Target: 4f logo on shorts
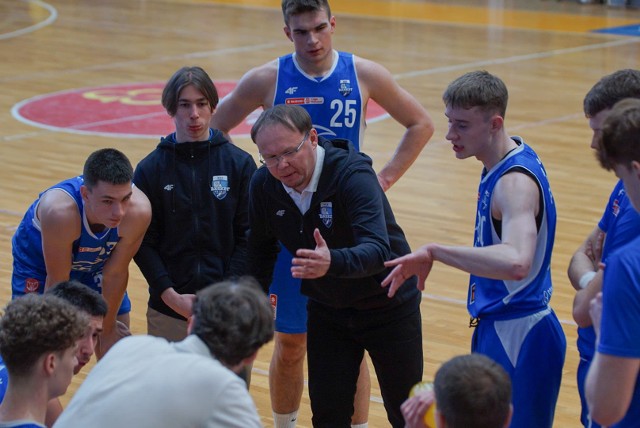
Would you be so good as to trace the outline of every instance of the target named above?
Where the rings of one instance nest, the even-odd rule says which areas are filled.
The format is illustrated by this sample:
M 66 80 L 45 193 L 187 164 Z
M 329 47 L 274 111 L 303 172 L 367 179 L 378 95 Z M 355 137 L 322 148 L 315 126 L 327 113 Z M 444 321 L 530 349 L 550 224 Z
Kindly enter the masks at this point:
M 345 97 L 347 97 L 351 93 L 353 89 L 350 83 L 350 80 L 346 79 L 344 80 L 340 80 L 339 92 Z
M 325 227 L 330 228 L 332 225 L 333 216 L 332 211 L 332 202 L 321 202 L 320 207 L 320 212 L 319 216 L 325 226 Z
M 211 186 L 211 190 L 213 194 L 217 199 L 221 200 L 225 198 L 230 188 L 228 185 L 228 177 L 225 175 L 221 175 L 217 176 L 213 176 Z

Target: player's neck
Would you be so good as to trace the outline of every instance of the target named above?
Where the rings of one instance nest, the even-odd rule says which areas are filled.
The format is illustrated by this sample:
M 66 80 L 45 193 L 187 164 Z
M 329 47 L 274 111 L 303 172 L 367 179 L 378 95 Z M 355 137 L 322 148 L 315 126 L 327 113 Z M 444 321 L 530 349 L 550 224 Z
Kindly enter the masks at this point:
M 8 391 L 0 407 L 0 421 L 5 422 L 23 420 L 33 421 L 44 424 L 46 409 L 48 398 L 44 389 L 40 388 L 36 391 L 18 388 Z
M 300 67 L 307 75 L 318 78 L 320 77 L 324 77 L 333 67 L 337 53 L 332 49 L 328 55 L 324 58 L 318 61 L 306 61 L 300 56 L 296 54 L 296 61 Z
M 513 150 L 519 145 L 504 131 L 503 131 L 496 135 L 496 139 L 494 140 L 489 148 L 487 158 L 482 160 L 485 168 L 488 172 L 503 159 Z

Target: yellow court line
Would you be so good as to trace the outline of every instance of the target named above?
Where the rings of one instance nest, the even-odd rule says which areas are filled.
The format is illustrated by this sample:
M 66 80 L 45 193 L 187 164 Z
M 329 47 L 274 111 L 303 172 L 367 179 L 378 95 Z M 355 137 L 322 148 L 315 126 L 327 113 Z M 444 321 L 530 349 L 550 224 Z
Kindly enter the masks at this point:
M 552 31 L 585 32 L 597 29 L 614 27 L 635 24 L 640 24 L 640 15 L 637 19 L 608 16 L 609 9 L 603 6 L 601 9 L 602 15 L 586 15 L 554 12 L 548 11 L 533 11 L 471 6 L 448 5 L 425 2 L 414 2 L 387 0 L 331 0 L 332 12 L 337 15 L 346 14 L 362 16 L 445 23 L 480 25 Z M 247 7 L 259 7 L 280 9 L 280 0 L 188 0 L 187 2 L 223 4 Z

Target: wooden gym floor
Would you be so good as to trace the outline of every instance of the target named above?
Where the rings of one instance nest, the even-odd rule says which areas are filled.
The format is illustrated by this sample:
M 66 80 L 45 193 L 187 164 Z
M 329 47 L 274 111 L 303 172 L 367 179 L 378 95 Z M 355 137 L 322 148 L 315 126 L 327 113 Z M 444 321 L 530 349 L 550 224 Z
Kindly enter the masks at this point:
M 476 160 L 457 161 L 444 137 L 447 126 L 440 95 L 450 81 L 469 70 L 486 69 L 504 79 L 511 93 L 506 122 L 509 132 L 523 136 L 538 152 L 546 166 L 558 208 L 558 222 L 552 270 L 555 288 L 552 305 L 562 321 L 567 338 L 567 356 L 554 427 L 578 427 L 579 402 L 575 384 L 577 359 L 575 327 L 571 317 L 573 291 L 565 275 L 570 256 L 598 220 L 616 177 L 598 167 L 589 147 L 590 132 L 582 111 L 582 97 L 600 77 L 621 68 L 639 68 L 640 38 L 591 32 L 596 29 L 630 26 L 630 34 L 638 33 L 640 11 L 549 0 L 332 0 L 332 8 L 338 24 L 333 46 L 382 63 L 431 112 L 436 124 L 436 133 L 410 171 L 387 194 L 413 248 L 430 241 L 466 245 L 472 242 L 477 182 L 481 166 Z M 282 19 L 277 0 L 114 0 L 109 2 L 64 0 L 49 3 L 37 0 L 0 0 L 0 283 L 0 303 L 10 297 L 11 237 L 24 212 L 40 191 L 58 181 L 79 173 L 88 154 L 101 147 L 115 147 L 125 152 L 134 164 L 152 150 L 171 125 L 159 106 L 159 89 L 175 70 L 184 65 L 201 65 L 219 84 L 232 85 L 246 71 L 293 49 L 282 33 Z M 425 379 L 430 379 L 442 361 L 468 351 L 471 334 L 465 304 L 468 275 L 438 264 L 429 279 L 422 304 L 425 358 Z M 390 157 L 403 130 L 392 119 L 380 117 L 370 120 L 363 148 L 379 168 Z M 267 373 L 272 347 L 263 348 L 254 369 L 251 391 L 266 427 L 271 426 Z M 133 300 L 132 325 L 134 333 L 145 333 L 146 284 L 134 263 L 128 290 Z M 378 388 L 373 386 L 369 426 L 388 427 Z M 308 396 L 305 390 L 298 427 L 311 427 Z M 257 155 L 245 131 L 237 131 L 234 139 L 241 147 Z M 90 368 L 85 368 L 65 397 L 66 402 Z

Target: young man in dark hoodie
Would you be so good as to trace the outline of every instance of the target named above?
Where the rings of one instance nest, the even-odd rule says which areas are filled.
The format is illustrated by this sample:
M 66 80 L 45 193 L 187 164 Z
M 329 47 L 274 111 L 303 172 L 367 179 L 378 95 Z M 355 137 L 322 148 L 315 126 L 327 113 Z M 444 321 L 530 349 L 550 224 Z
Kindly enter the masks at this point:
M 251 181 L 250 198 L 249 272 L 255 276 L 266 290 L 270 283 L 280 241 L 293 256 L 291 272 L 293 277 L 302 279 L 301 292 L 308 296 L 307 347 L 309 386 L 314 427 L 349 428 L 360 365 L 365 349 L 369 352 L 380 384 L 388 418 L 393 427 L 404 427 L 400 406 L 415 383 L 421 380 L 423 368 L 421 321 L 419 306 L 421 298 L 414 278 L 410 278 L 393 298 L 389 298 L 381 283 L 388 271 L 384 266 L 384 260 L 410 253 L 409 246 L 372 168 L 370 159 L 345 140 L 329 140 L 319 137 L 306 110 L 298 106 L 283 104 L 265 110 L 253 126 L 251 134 L 265 167 L 258 170 Z
M 170 78 L 163 91 L 162 104 L 175 123 L 176 131 L 162 139 L 156 149 L 139 163 L 134 173 L 134 184 L 148 196 L 152 206 L 152 220 L 139 251 L 134 259 L 148 282 L 150 294 L 147 313 L 147 333 L 174 341 L 183 340 L 187 335 L 187 319 L 192 315 L 192 305 L 196 292 L 210 284 L 231 276 L 239 276 L 245 274 L 246 237 L 248 226 L 248 184 L 257 166 L 251 156 L 225 139 L 220 131 L 208 128 L 219 99 L 215 84 L 201 67 L 183 67 Z

